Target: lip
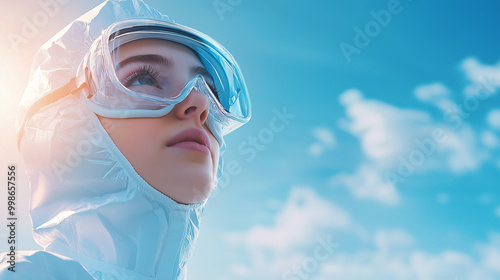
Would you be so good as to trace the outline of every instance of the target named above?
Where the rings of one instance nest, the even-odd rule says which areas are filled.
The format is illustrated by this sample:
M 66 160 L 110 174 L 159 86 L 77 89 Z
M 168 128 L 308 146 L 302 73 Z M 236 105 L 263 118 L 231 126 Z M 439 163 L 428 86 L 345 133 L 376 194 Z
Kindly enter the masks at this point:
M 167 143 L 167 147 L 173 147 L 191 150 L 198 151 L 203 153 L 210 154 L 211 149 L 210 148 L 210 142 L 208 134 L 204 130 L 195 128 L 190 128 L 181 132 L 175 136 Z

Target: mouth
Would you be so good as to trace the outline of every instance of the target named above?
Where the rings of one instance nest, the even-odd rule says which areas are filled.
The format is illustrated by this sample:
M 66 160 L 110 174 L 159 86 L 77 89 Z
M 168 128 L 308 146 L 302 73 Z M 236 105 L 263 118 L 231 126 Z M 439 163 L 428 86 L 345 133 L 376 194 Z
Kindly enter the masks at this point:
M 172 147 L 184 149 L 201 152 L 206 154 L 210 154 L 211 149 L 210 148 L 210 143 L 208 135 L 204 130 L 196 128 L 190 128 L 181 132 L 175 136 L 167 143 L 167 147 Z

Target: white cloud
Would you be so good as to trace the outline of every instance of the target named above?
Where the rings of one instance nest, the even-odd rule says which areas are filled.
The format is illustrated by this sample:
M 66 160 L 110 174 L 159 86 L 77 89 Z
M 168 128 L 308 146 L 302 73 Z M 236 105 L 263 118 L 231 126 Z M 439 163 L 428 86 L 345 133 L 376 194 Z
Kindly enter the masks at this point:
M 347 106 L 361 102 L 364 98 L 362 94 L 359 90 L 355 89 L 350 89 L 346 91 L 340 96 L 340 103 L 345 106 Z
M 483 162 L 491 158 L 489 150 L 500 146 L 500 141 L 496 135 L 490 132 L 479 134 L 467 123 L 465 117 L 453 112 L 457 105 L 452 102 L 450 90 L 443 83 L 433 83 L 415 87 L 414 94 L 417 99 L 435 105 L 444 113 L 444 119 L 433 119 L 429 113 L 421 110 L 399 108 L 384 102 L 366 99 L 359 90 L 350 89 L 341 94 L 339 100 L 346 110 L 346 118 L 339 121 L 339 127 L 359 138 L 364 157 L 354 174 L 341 174 L 334 176 L 333 182 L 346 186 L 356 198 L 373 200 L 386 204 L 397 204 L 399 199 L 396 191 L 388 192 L 391 188 L 384 179 L 388 173 L 395 176 L 396 180 L 389 182 L 394 183 L 404 182 L 411 175 L 432 170 L 457 173 L 476 171 Z M 496 65 L 483 65 L 473 58 L 468 58 L 462 62 L 461 67 L 470 83 L 468 91 L 475 94 L 479 91 L 491 94 L 500 86 L 500 62 Z M 500 110 L 492 110 L 488 116 L 488 123 L 491 127 L 500 129 Z M 443 137 L 441 142 L 433 136 L 439 131 Z M 368 175 L 372 180 L 363 180 Z
M 446 140 L 441 143 L 434 143 L 430 153 L 426 153 L 422 166 L 412 166 L 415 172 L 423 172 L 430 169 L 458 173 L 473 171 L 478 169 L 482 163 L 488 159 L 489 150 L 498 147 L 500 141 L 493 133 L 484 133 L 479 136 L 466 121 L 466 117 L 454 112 L 451 108 L 457 107 L 451 99 L 450 90 L 443 84 L 437 82 L 416 87 L 414 91 L 416 99 L 436 105 L 445 114 L 443 119 L 433 119 L 430 114 L 424 111 L 404 108 L 398 108 L 390 104 L 375 100 L 365 99 L 360 91 L 353 89 L 348 90 L 340 95 L 340 103 L 346 107 L 346 119 L 339 122 L 339 126 L 360 139 L 361 148 L 366 158 L 360 165 L 372 164 L 379 170 L 388 170 L 392 172 L 398 168 L 404 160 L 409 161 L 412 154 L 420 157 L 424 151 L 417 143 L 428 140 L 433 140 L 432 135 L 437 130 L 443 131 Z M 493 93 L 500 87 L 500 62 L 495 65 L 483 65 L 474 58 L 468 58 L 462 62 L 461 67 L 470 83 L 471 90 Z M 489 112 L 487 120 L 491 128 L 500 129 L 500 110 L 496 109 Z M 480 140 L 486 149 L 479 147 Z
M 323 144 L 328 147 L 333 147 L 335 144 L 335 139 L 334 135 L 332 131 L 326 128 L 320 127 L 318 127 L 313 130 L 313 135 Z
M 347 188 L 353 196 L 359 199 L 375 201 L 387 205 L 397 205 L 400 201 L 400 197 L 395 188 L 394 185 L 385 179 L 382 172 L 378 170 L 372 165 L 362 164 L 354 174 L 341 173 L 333 176 L 330 181 L 333 186 L 342 186 Z
M 500 86 L 500 62 L 495 65 L 485 65 L 480 63 L 477 59 L 473 58 L 466 58 L 461 64 L 461 68 L 464 72 L 467 78 L 471 84 L 465 88 L 465 94 L 469 96 L 476 95 L 488 96 L 496 92 Z
M 345 105 L 347 118 L 339 123 L 340 127 L 349 132 L 360 139 L 362 150 L 367 160 L 375 165 L 380 170 L 396 170 L 403 160 L 411 160 L 412 154 L 423 154 L 425 165 L 413 167 L 420 172 L 429 168 L 450 171 L 457 173 L 476 170 L 485 159 L 485 152 L 479 150 L 477 137 L 469 125 L 463 123 L 459 128 L 455 129 L 445 122 L 433 120 L 427 112 L 410 109 L 401 109 L 386 103 L 375 100 L 366 100 L 358 90 L 349 90 L 340 95 L 340 102 Z M 443 141 L 438 141 L 434 136 L 437 130 L 443 134 Z M 425 149 L 421 143 L 433 141 Z
M 489 241 L 484 244 L 475 244 L 473 248 L 475 254 L 468 254 L 453 250 L 447 250 L 439 252 L 428 252 L 415 248 L 416 243 L 412 235 L 401 229 L 380 228 L 374 232 L 372 242 L 361 249 L 346 252 L 342 246 L 335 248 L 330 255 L 325 255 L 328 259 L 318 259 L 314 253 L 319 244 L 311 246 L 308 253 L 290 253 L 290 257 L 284 258 L 280 255 L 272 255 L 263 262 L 261 268 L 254 265 L 233 267 L 234 275 L 246 276 L 238 279 L 282 279 L 286 280 L 307 279 L 323 280 L 338 279 L 361 280 L 376 280 L 380 279 L 393 280 L 432 280 L 436 279 L 451 280 L 457 279 L 464 280 L 495 280 L 500 278 L 500 242 L 500 233 L 491 234 Z
M 497 130 L 500 130 L 500 109 L 494 109 L 490 111 L 487 116 L 487 122 L 490 127 Z
M 232 274 L 239 277 L 245 277 L 251 274 L 250 270 L 249 269 L 246 265 L 240 264 L 232 264 L 229 269 Z
M 309 151 L 308 151 L 311 156 L 315 156 L 315 157 L 319 156 L 323 154 L 324 150 L 323 146 L 319 143 L 314 143 L 309 146 Z
M 281 210 L 276 216 L 273 226 L 255 226 L 243 235 L 239 234 L 229 235 L 230 239 L 237 243 L 242 243 L 250 247 L 259 247 L 282 252 L 294 246 L 305 245 L 315 241 L 310 238 L 315 231 L 326 229 L 347 229 L 352 226 L 350 217 L 347 212 L 322 198 L 317 195 L 311 188 L 295 187 L 291 191 L 288 199 Z
M 323 154 L 326 149 L 330 149 L 334 147 L 336 143 L 335 137 L 333 132 L 330 130 L 326 128 L 322 127 L 313 128 L 312 135 L 319 141 L 314 143 L 309 146 L 309 154 L 312 156 L 319 156 Z
M 421 100 L 426 102 L 431 101 L 443 99 L 448 99 L 450 96 L 450 91 L 444 84 L 440 83 L 431 83 L 433 84 L 424 85 L 417 87 L 414 91 L 416 97 Z
M 380 229 L 375 233 L 374 242 L 375 245 L 378 250 L 384 252 L 398 251 L 398 250 L 411 248 L 414 244 L 413 237 L 406 232 L 400 229 Z
M 498 265 L 500 259 L 500 248 L 499 244 L 500 234 L 492 234 L 488 243 L 477 245 L 476 251 L 479 257 L 475 258 L 470 255 L 456 251 L 444 251 L 437 253 L 431 253 L 416 249 L 411 235 L 399 229 L 381 229 L 374 234 L 380 241 L 374 241 L 385 245 L 383 246 L 375 246 L 375 250 L 363 250 L 352 253 L 346 253 L 342 252 L 334 255 L 333 259 L 323 264 L 318 275 L 314 279 L 326 280 L 330 279 L 369 280 L 381 279 L 394 280 L 432 280 L 436 279 L 449 280 L 459 279 L 464 280 L 489 280 L 500 279 L 500 269 Z
M 498 147 L 500 145 L 500 141 L 496 135 L 496 134 L 491 131 L 484 131 L 481 135 L 481 140 L 484 146 L 490 149 L 494 149 Z
M 453 250 L 447 250 L 439 252 L 428 252 L 417 248 L 418 241 L 408 232 L 400 228 L 379 228 L 373 231 L 368 239 L 356 234 L 339 238 L 341 231 L 348 234 L 356 230 L 356 222 L 341 208 L 326 200 L 309 188 L 295 187 L 291 191 L 289 196 L 272 225 L 253 227 L 243 232 L 230 234 L 236 246 L 241 246 L 248 253 L 246 262 L 236 262 L 228 266 L 232 275 L 231 279 L 249 280 L 258 279 L 262 280 L 281 279 L 287 280 L 306 279 L 325 280 L 338 279 L 361 280 L 433 280 L 437 279 L 448 280 L 458 279 L 463 280 L 493 280 L 500 279 L 500 233 L 491 233 L 488 242 L 472 245 L 473 255 Z M 350 246 L 350 237 L 360 246 Z M 330 237 L 322 238 L 325 227 Z M 330 250 L 325 249 L 327 243 L 331 245 Z
M 421 101 L 433 104 L 439 108 L 443 111 L 452 106 L 452 102 L 450 100 L 450 90 L 446 86 L 441 83 L 434 83 L 417 87 L 414 91 L 415 97 Z
M 487 152 L 480 150 L 477 146 L 477 137 L 474 131 L 468 126 L 463 126 L 460 130 L 447 132 L 447 139 L 445 143 L 443 143 L 443 154 L 448 156 L 446 159 L 447 164 L 453 173 L 460 173 L 468 171 L 472 171 L 478 169 L 481 163 L 487 159 Z
M 490 244 L 478 244 L 475 248 L 479 251 L 482 258 L 482 264 L 486 267 L 498 273 L 497 277 L 500 276 L 500 233 L 490 233 L 489 236 Z
M 340 97 L 340 101 L 346 108 L 347 119 L 343 120 L 340 124 L 341 128 L 360 138 L 362 150 L 368 158 L 380 164 L 386 164 L 395 160 L 402 152 L 407 150 L 411 146 L 412 140 L 416 137 L 414 130 L 418 132 L 428 129 L 431 118 L 429 114 L 416 110 L 400 109 L 389 104 L 374 100 L 366 100 L 359 91 L 352 89 L 343 93 Z
M 312 249 L 318 246 L 318 240 L 325 240 L 325 234 L 330 235 L 335 232 L 340 233 L 350 232 L 354 236 L 363 240 L 363 230 L 353 222 L 349 214 L 341 208 L 321 197 L 313 189 L 306 187 L 294 187 L 290 192 L 288 199 L 277 214 L 272 225 L 261 225 L 255 226 L 243 232 L 235 232 L 226 234 L 226 240 L 236 246 L 243 248 L 248 254 L 250 261 L 244 264 L 236 263 L 230 266 L 231 273 L 241 279 L 281 279 L 284 273 L 289 270 L 293 265 L 302 263 Z
M 460 127 L 455 128 L 443 121 L 434 120 L 428 112 L 411 109 L 402 109 L 381 101 L 365 99 L 360 91 L 353 89 L 345 91 L 339 98 L 340 102 L 346 107 L 346 118 L 339 122 L 339 127 L 359 138 L 364 156 L 355 172 L 351 174 L 343 173 L 333 176 L 331 182 L 335 185 L 341 185 L 347 188 L 355 198 L 375 201 L 388 205 L 397 205 L 401 199 L 395 189 L 396 185 L 404 181 L 415 173 L 421 173 L 431 170 L 460 173 L 477 170 L 488 157 L 488 153 L 479 146 L 479 140 L 473 129 L 466 123 L 462 123 Z M 444 85 L 438 83 L 420 87 L 415 90 L 415 94 L 422 100 L 435 103 L 442 107 L 449 102 L 449 92 Z

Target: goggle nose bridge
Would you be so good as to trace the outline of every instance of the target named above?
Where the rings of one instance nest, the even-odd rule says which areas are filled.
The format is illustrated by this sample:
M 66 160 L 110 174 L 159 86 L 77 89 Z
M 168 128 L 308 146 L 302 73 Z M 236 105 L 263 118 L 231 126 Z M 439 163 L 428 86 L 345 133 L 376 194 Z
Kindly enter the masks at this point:
M 188 79 L 185 83 L 180 93 L 176 99 L 183 99 L 175 103 L 181 102 L 190 94 L 193 89 L 197 91 L 206 95 L 210 103 L 215 102 L 220 104 L 218 105 L 221 105 L 219 101 L 215 95 L 210 88 L 204 77 L 200 74 L 196 74 L 196 75 Z

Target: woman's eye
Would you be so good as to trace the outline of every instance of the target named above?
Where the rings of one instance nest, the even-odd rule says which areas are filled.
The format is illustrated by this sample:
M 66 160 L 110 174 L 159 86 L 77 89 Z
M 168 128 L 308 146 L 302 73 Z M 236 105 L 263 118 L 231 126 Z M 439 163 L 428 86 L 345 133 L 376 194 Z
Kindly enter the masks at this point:
M 128 88 L 135 86 L 149 86 L 158 88 L 162 90 L 159 80 L 159 74 L 158 70 L 149 65 L 145 65 L 136 69 L 125 78 L 121 81 L 123 85 Z
M 145 85 L 152 86 L 156 86 L 156 83 L 154 78 L 150 76 L 140 76 L 142 77 L 137 77 L 131 84 L 130 82 L 130 86 L 139 85 Z

